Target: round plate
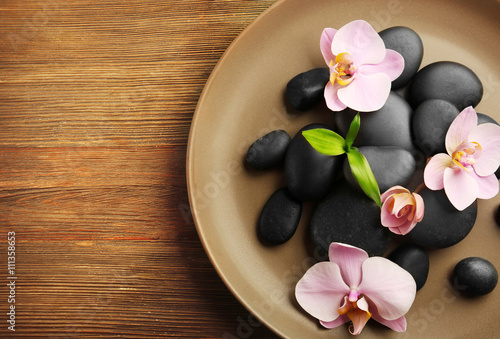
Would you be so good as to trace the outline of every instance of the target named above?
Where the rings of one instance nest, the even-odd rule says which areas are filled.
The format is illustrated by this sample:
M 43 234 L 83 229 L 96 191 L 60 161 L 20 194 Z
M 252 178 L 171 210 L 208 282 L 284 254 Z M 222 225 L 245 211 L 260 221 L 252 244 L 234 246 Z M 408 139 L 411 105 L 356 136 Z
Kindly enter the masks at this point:
M 498 95 L 500 79 L 500 48 L 499 1 L 469 1 L 329 0 L 281 0 L 255 20 L 230 46 L 211 75 L 201 96 L 193 119 L 188 147 L 187 174 L 191 208 L 200 238 L 215 268 L 234 295 L 257 317 L 280 336 L 294 338 L 349 338 L 348 324 L 332 330 L 324 329 L 297 305 L 294 295 L 295 284 L 314 261 L 314 254 L 307 252 L 307 220 L 312 206 L 307 205 L 297 232 L 291 240 L 284 245 L 272 247 L 261 245 L 256 234 L 257 219 L 264 204 L 272 193 L 284 183 L 281 169 L 258 173 L 247 169 L 243 163 L 247 148 L 258 138 L 271 130 L 284 129 L 292 136 L 304 125 L 314 122 L 332 122 L 332 112 L 320 110 L 297 114 L 286 107 L 284 97 L 285 84 L 296 74 L 325 65 L 318 46 L 321 33 L 324 27 L 339 28 L 352 20 L 365 19 L 377 30 L 400 25 L 411 27 L 422 37 L 425 52 L 422 66 L 436 61 L 449 60 L 465 64 L 479 76 L 485 88 L 483 99 L 476 109 L 500 121 Z M 418 293 L 412 308 L 407 315 L 408 329 L 404 334 L 394 332 L 373 321 L 369 322 L 363 331 L 364 338 L 404 338 L 445 337 L 449 338 L 494 337 L 500 329 L 498 318 L 500 314 L 500 288 L 481 298 L 471 299 L 458 295 L 448 282 L 450 274 L 457 261 L 469 256 L 480 256 L 489 260 L 500 270 L 500 255 L 497 247 L 500 242 L 500 228 L 494 222 L 493 215 L 500 202 L 499 196 L 479 203 L 479 216 L 475 226 L 466 239 L 451 248 L 431 251 L 431 266 L 427 283 Z

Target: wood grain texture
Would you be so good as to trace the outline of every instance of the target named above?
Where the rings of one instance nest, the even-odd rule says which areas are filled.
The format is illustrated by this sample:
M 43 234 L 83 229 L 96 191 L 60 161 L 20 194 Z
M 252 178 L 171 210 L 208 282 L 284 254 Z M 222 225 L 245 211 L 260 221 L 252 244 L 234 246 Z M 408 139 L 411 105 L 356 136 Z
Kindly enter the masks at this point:
M 121 1 L 1 0 L 0 9 L 0 266 L 0 337 L 52 338 L 91 337 L 157 338 L 162 337 L 221 338 L 271 338 L 276 336 L 256 320 L 229 292 L 214 270 L 203 249 L 189 213 L 185 171 L 186 148 L 191 120 L 200 94 L 209 75 L 227 47 L 250 22 L 276 1 L 272 0 L 198 0 L 166 1 L 136 0 Z M 10 230 L 16 233 L 16 332 L 7 330 L 7 234 Z

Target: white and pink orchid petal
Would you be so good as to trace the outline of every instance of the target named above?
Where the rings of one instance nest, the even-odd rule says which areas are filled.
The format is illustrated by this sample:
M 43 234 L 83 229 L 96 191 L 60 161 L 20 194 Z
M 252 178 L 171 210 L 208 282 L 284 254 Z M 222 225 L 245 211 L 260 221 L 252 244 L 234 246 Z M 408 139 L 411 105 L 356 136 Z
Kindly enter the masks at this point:
M 378 314 L 374 314 L 373 313 L 372 318 L 381 324 L 388 327 L 393 330 L 397 332 L 405 332 L 407 328 L 407 323 L 405 317 L 403 316 L 394 320 L 387 320 L 382 317 Z
M 388 75 L 391 81 L 393 81 L 399 77 L 402 73 L 404 69 L 404 59 L 401 54 L 393 50 L 386 49 L 386 54 L 384 59 L 381 63 L 377 64 L 364 64 L 359 67 L 359 72 L 366 74 L 384 73 Z
M 392 197 L 391 197 L 384 202 L 381 209 L 381 223 L 383 226 L 391 228 L 392 227 L 398 227 L 404 224 L 406 220 L 405 218 L 398 218 L 396 214 L 393 209 L 390 208 L 394 200 Z
M 364 261 L 368 259 L 368 254 L 364 250 L 350 245 L 338 243 L 332 243 L 329 248 L 329 260 L 337 264 L 340 268 L 340 270 L 343 280 L 351 289 L 355 289 L 361 282 L 362 274 L 361 268 Z
M 479 157 L 475 157 L 475 162 L 473 166 L 476 172 L 477 173 L 482 176 L 487 176 L 495 172 L 498 168 L 500 164 L 500 126 L 490 123 L 486 123 L 477 126 L 469 133 L 469 142 L 477 142 L 481 147 L 481 153 Z
M 423 218 L 425 210 L 425 206 L 423 198 L 417 193 L 412 193 L 413 196 L 415 201 L 415 211 L 414 220 L 416 220 L 416 222 L 420 222 Z
M 332 41 L 337 31 L 336 29 L 330 28 L 325 28 L 322 33 L 321 35 L 320 42 L 320 48 L 325 61 L 327 65 L 330 65 L 330 61 L 335 60 L 335 55 L 332 54 L 331 47 Z
M 384 73 L 380 73 L 368 75 L 360 73 L 357 73 L 355 79 L 347 86 L 340 88 L 337 93 L 340 101 L 353 110 L 361 112 L 370 112 L 378 110 L 385 104 L 390 93 L 391 86 L 391 82 L 388 76 Z
M 405 230 L 400 227 L 389 227 L 389 230 L 393 233 L 399 235 L 403 235 L 403 233 L 401 233 Z
M 440 153 L 433 156 L 427 164 L 424 170 L 424 182 L 427 187 L 432 190 L 440 190 L 444 188 L 444 180 L 443 182 L 444 175 L 444 171 L 455 164 L 452 159 L 448 154 Z
M 369 64 L 379 64 L 384 60 L 386 52 L 385 44 L 381 38 L 371 25 L 365 21 L 361 20 L 356 20 L 347 24 L 338 30 L 332 41 L 332 53 L 335 55 L 345 52 L 349 53 L 353 56 L 356 65 Z
M 347 315 L 347 314 L 339 316 L 337 319 L 328 322 L 326 321 L 320 321 L 320 324 L 326 328 L 330 329 L 335 328 L 346 323 L 350 321 L 350 320 Z
M 298 282 L 295 289 L 296 300 L 303 309 L 317 319 L 328 322 L 335 320 L 339 315 L 338 310 L 341 305 L 344 298 L 349 292 L 349 288 L 342 279 L 339 266 L 332 262 L 320 262 L 311 267 Z
M 399 318 L 408 312 L 415 298 L 416 290 L 416 284 L 412 275 L 398 265 L 387 259 L 382 257 L 371 257 L 364 262 L 362 268 L 363 274 L 363 278 L 362 282 L 358 288 L 358 291 L 369 299 L 376 307 L 380 316 L 387 320 L 394 320 Z
M 469 166 L 469 172 L 457 166 L 453 168 L 447 168 L 444 173 L 444 180 L 443 178 L 445 192 L 449 200 L 457 210 L 462 211 L 473 203 L 477 199 L 479 192 L 478 183 L 471 174 L 474 170 Z
M 404 193 L 402 194 L 396 194 L 393 196 L 394 200 L 393 211 L 394 214 L 399 215 L 401 210 L 407 206 L 410 205 L 410 207 L 414 205 L 414 200 L 412 195 L 408 193 Z
M 333 86 L 331 82 L 328 82 L 326 86 L 325 85 L 324 95 L 327 106 L 330 110 L 335 111 L 341 111 L 343 110 L 348 106 L 345 104 L 341 101 L 340 100 L 338 96 L 338 90 L 342 87 L 336 81 L 334 85 Z
M 498 179 L 494 173 L 488 176 L 478 176 L 473 170 L 469 174 L 475 179 L 478 186 L 478 198 L 483 199 L 490 199 L 497 195 L 499 191 L 499 183 Z
M 381 195 L 381 199 L 382 203 L 390 196 L 394 194 L 405 193 L 410 193 L 407 189 L 401 186 L 397 185 L 390 188 L 385 192 Z
M 445 140 L 445 144 L 447 152 L 451 155 L 458 147 L 463 142 L 468 140 L 469 133 L 477 126 L 477 115 L 474 109 L 470 106 L 462 111 L 454 120 L 450 126 L 447 132 Z

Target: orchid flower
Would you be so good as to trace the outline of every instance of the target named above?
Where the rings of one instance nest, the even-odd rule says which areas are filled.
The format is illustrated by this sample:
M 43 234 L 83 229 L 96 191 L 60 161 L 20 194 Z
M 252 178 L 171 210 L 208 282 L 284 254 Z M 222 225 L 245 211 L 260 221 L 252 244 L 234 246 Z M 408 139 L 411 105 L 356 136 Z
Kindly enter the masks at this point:
M 364 112 L 379 110 L 386 102 L 391 89 L 391 82 L 400 76 L 404 68 L 404 58 L 397 52 L 386 48 L 382 39 L 368 22 L 361 20 L 357 20 L 349 23 L 338 30 L 331 28 L 325 28 L 322 33 L 320 41 L 320 47 L 324 58 L 330 69 L 330 79 L 325 88 L 324 94 L 327 106 L 333 111 L 340 111 L 348 107 L 354 110 Z
M 400 235 L 405 235 L 411 231 L 415 227 L 417 223 L 421 221 L 424 215 L 424 202 L 421 196 L 416 193 L 412 193 L 407 189 L 401 186 L 394 186 L 381 195 L 382 206 L 381 215 L 381 222 L 383 226 L 388 227 L 391 232 Z
M 329 248 L 329 261 L 317 263 L 308 270 L 296 285 L 295 293 L 297 301 L 303 309 L 320 321 L 321 325 L 327 328 L 334 328 L 352 320 L 351 334 L 360 334 L 369 319 L 373 318 L 380 323 L 398 332 L 406 331 L 406 320 L 404 316 L 410 308 L 414 300 L 416 292 L 416 283 L 410 273 L 388 259 L 381 257 L 370 257 L 363 249 L 340 243 L 332 243 Z
M 473 203 L 477 198 L 484 199 L 489 199 L 495 196 L 499 191 L 499 183 L 495 173 L 500 164 L 500 126 L 490 123 L 477 125 L 478 119 L 475 111 L 470 105 L 457 116 L 448 129 L 445 140 L 446 149 L 448 154 L 440 153 L 432 157 L 426 166 L 424 172 L 424 181 L 426 186 L 432 190 L 444 189 L 449 200 L 458 210 L 462 211 Z

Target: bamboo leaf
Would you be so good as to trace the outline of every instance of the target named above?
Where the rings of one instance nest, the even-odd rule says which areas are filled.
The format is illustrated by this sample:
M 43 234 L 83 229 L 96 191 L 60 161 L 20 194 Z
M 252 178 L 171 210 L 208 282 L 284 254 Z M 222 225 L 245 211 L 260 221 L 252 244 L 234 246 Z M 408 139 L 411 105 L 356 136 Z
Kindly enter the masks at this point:
M 346 136 L 346 141 L 347 149 L 348 151 L 351 147 L 358 133 L 360 126 L 360 116 L 359 111 L 355 117 L 354 117 L 352 121 L 348 132 Z
M 379 187 L 374 175 L 369 164 L 364 155 L 359 152 L 356 148 L 351 148 L 347 153 L 348 160 L 352 173 L 356 179 L 360 186 L 367 196 L 371 199 L 381 208 L 381 200 Z
M 346 143 L 344 138 L 338 134 L 330 130 L 326 129 L 318 128 L 319 129 L 314 129 L 303 131 L 302 134 L 315 150 L 322 154 L 331 156 L 340 155 L 346 153 Z

